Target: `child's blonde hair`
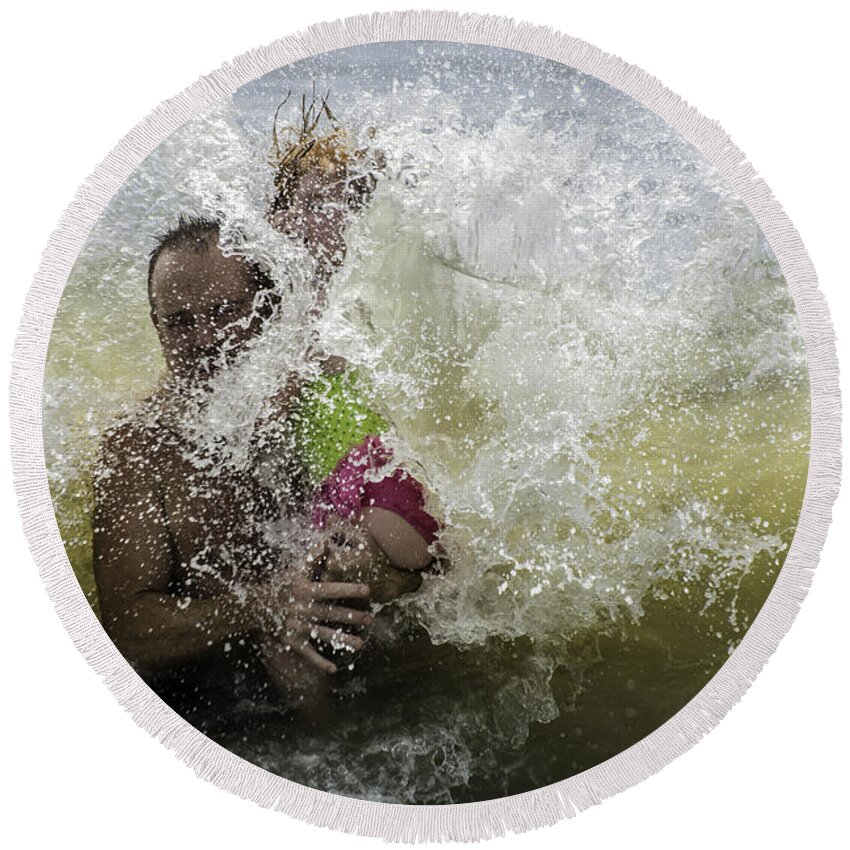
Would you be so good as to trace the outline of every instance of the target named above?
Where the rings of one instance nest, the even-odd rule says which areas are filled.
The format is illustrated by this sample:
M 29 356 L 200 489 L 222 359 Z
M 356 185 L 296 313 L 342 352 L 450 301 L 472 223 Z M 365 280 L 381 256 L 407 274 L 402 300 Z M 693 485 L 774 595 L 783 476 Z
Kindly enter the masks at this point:
M 306 95 L 302 95 L 300 126 L 288 125 L 278 131 L 278 116 L 289 99 L 291 91 L 278 107 L 275 113 L 269 162 L 274 170 L 274 194 L 269 205 L 269 216 L 288 206 L 299 180 L 307 170 L 318 168 L 332 178 L 345 182 L 347 203 L 351 209 L 359 209 L 367 202 L 377 182 L 375 172 L 384 168 L 385 160 L 382 152 L 365 148 L 353 151 L 350 136 L 337 121 L 328 104 L 328 95 L 316 97 L 315 88 L 309 104 Z M 330 127 L 324 134 L 318 129 L 324 119 Z M 282 144 L 282 135 L 287 140 Z

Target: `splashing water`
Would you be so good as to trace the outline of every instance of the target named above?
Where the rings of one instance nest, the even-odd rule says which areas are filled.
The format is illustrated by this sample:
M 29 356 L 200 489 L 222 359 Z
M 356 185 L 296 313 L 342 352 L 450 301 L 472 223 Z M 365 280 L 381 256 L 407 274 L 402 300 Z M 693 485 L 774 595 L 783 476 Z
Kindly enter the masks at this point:
M 212 212 L 223 218 L 222 244 L 263 262 L 288 293 L 281 317 L 232 369 L 221 374 L 196 426 L 199 438 L 226 448 L 226 463 L 247 466 L 251 431 L 264 400 L 303 359 L 308 324 L 318 333 L 324 350 L 343 356 L 370 376 L 374 407 L 394 424 L 385 441 L 426 481 L 445 524 L 452 569 L 381 612 L 371 650 L 350 676 L 351 699 L 322 737 L 294 727 L 287 714 L 249 703 L 217 739 L 266 769 L 329 791 L 380 800 L 427 803 L 484 799 L 540 786 L 596 764 L 653 730 L 700 690 L 734 647 L 763 603 L 793 535 L 805 483 L 808 453 L 808 386 L 796 315 L 777 261 L 745 206 L 691 146 L 634 101 L 565 66 L 510 51 L 435 43 L 349 49 L 299 63 L 263 78 L 177 131 L 132 175 L 99 221 L 71 275 L 51 337 L 44 405 L 48 469 L 60 527 L 83 586 L 91 592 L 87 477 L 99 433 L 121 404 L 150 390 L 161 365 L 146 315 L 143 265 L 148 235 L 172 222 L 179 212 Z M 310 264 L 302 247 L 273 232 L 264 218 L 271 177 L 266 161 L 271 114 L 285 92 L 317 77 L 328 82 L 341 123 L 385 152 L 388 165 L 371 203 L 346 231 L 347 259 L 333 279 L 322 318 L 308 321 Z

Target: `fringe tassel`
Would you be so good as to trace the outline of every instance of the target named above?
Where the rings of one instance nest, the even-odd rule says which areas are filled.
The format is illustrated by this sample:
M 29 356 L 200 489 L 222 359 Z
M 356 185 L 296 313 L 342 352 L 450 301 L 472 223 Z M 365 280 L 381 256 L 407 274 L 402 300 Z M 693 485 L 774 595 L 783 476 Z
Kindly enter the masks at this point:
M 75 645 L 138 724 L 163 743 L 202 778 L 244 798 L 312 824 L 397 842 L 474 841 L 553 824 L 645 779 L 699 741 L 743 695 L 790 626 L 808 590 L 828 528 L 840 478 L 840 397 L 833 327 L 811 263 L 798 234 L 767 186 L 717 123 L 706 118 L 646 72 L 592 46 L 551 29 L 496 16 L 428 11 L 368 14 L 321 24 L 242 55 L 162 104 L 123 139 L 76 194 L 49 241 L 25 305 L 13 356 L 11 400 L 13 470 L 24 530 L 52 602 Z M 743 198 L 770 243 L 792 291 L 804 338 L 811 388 L 812 441 L 808 482 L 798 528 L 784 566 L 763 609 L 725 665 L 685 708 L 644 740 L 597 767 L 553 785 L 522 795 L 479 803 L 445 806 L 388 805 L 341 797 L 298 785 L 249 764 L 199 733 L 162 702 L 135 673 L 104 633 L 77 583 L 60 539 L 48 486 L 43 452 L 41 415 L 44 366 L 51 326 L 68 274 L 91 229 L 113 194 L 148 154 L 175 129 L 209 105 L 269 71 L 309 56 L 355 45 L 396 40 L 438 40 L 483 44 L 532 53 L 574 67 L 628 94 L 661 117 L 702 152 Z

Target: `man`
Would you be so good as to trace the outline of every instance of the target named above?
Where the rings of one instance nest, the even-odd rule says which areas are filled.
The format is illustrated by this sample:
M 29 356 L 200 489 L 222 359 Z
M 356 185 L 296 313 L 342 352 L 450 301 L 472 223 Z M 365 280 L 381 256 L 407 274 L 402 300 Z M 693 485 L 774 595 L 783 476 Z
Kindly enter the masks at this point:
M 336 673 L 336 664 L 318 650 L 324 646 L 355 653 L 364 645 L 363 631 L 373 620 L 363 607 L 369 598 L 369 587 L 361 582 L 315 582 L 316 565 L 330 556 L 329 550 L 304 555 L 303 563 L 281 563 L 281 555 L 263 537 L 268 526 L 286 506 L 249 471 L 211 464 L 210 450 L 193 444 L 179 424 L 181 411 L 194 394 L 203 393 L 215 371 L 227 367 L 261 331 L 276 309 L 277 297 L 269 277 L 242 257 L 224 254 L 219 247 L 219 228 L 215 221 L 181 218 L 177 227 L 161 237 L 151 256 L 148 280 L 150 312 L 166 362 L 166 375 L 157 390 L 103 438 L 95 476 L 93 557 L 104 627 L 120 651 L 167 700 L 198 700 L 214 685 L 233 689 L 232 675 L 265 668 L 268 678 L 291 695 L 303 695 L 316 677 Z

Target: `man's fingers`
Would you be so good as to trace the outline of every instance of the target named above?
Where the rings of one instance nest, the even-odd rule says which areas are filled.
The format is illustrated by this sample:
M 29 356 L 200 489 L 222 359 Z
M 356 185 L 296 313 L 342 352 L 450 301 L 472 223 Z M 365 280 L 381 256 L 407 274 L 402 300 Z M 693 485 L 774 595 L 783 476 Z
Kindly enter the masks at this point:
M 374 620 L 374 616 L 368 612 L 342 606 L 326 605 L 317 605 L 310 609 L 310 616 L 313 621 L 335 624 L 365 627 L 370 626 Z
M 337 672 L 337 668 L 334 663 L 325 658 L 312 647 L 308 640 L 303 640 L 295 636 L 291 643 L 292 650 L 296 652 L 312 665 L 323 672 L 333 674 Z
M 368 585 L 362 584 L 342 582 L 314 582 L 310 589 L 310 594 L 313 599 L 368 599 L 370 592 Z
M 354 635 L 348 634 L 339 629 L 332 629 L 325 626 L 315 625 L 311 631 L 312 636 L 321 640 L 336 649 L 349 649 L 355 651 L 359 651 L 363 646 L 365 642 L 361 637 Z
M 297 658 L 294 652 L 288 651 L 281 645 L 272 646 L 267 643 L 262 646 L 262 657 L 273 681 L 286 690 L 298 686 L 299 682 L 298 669 L 303 662 Z

